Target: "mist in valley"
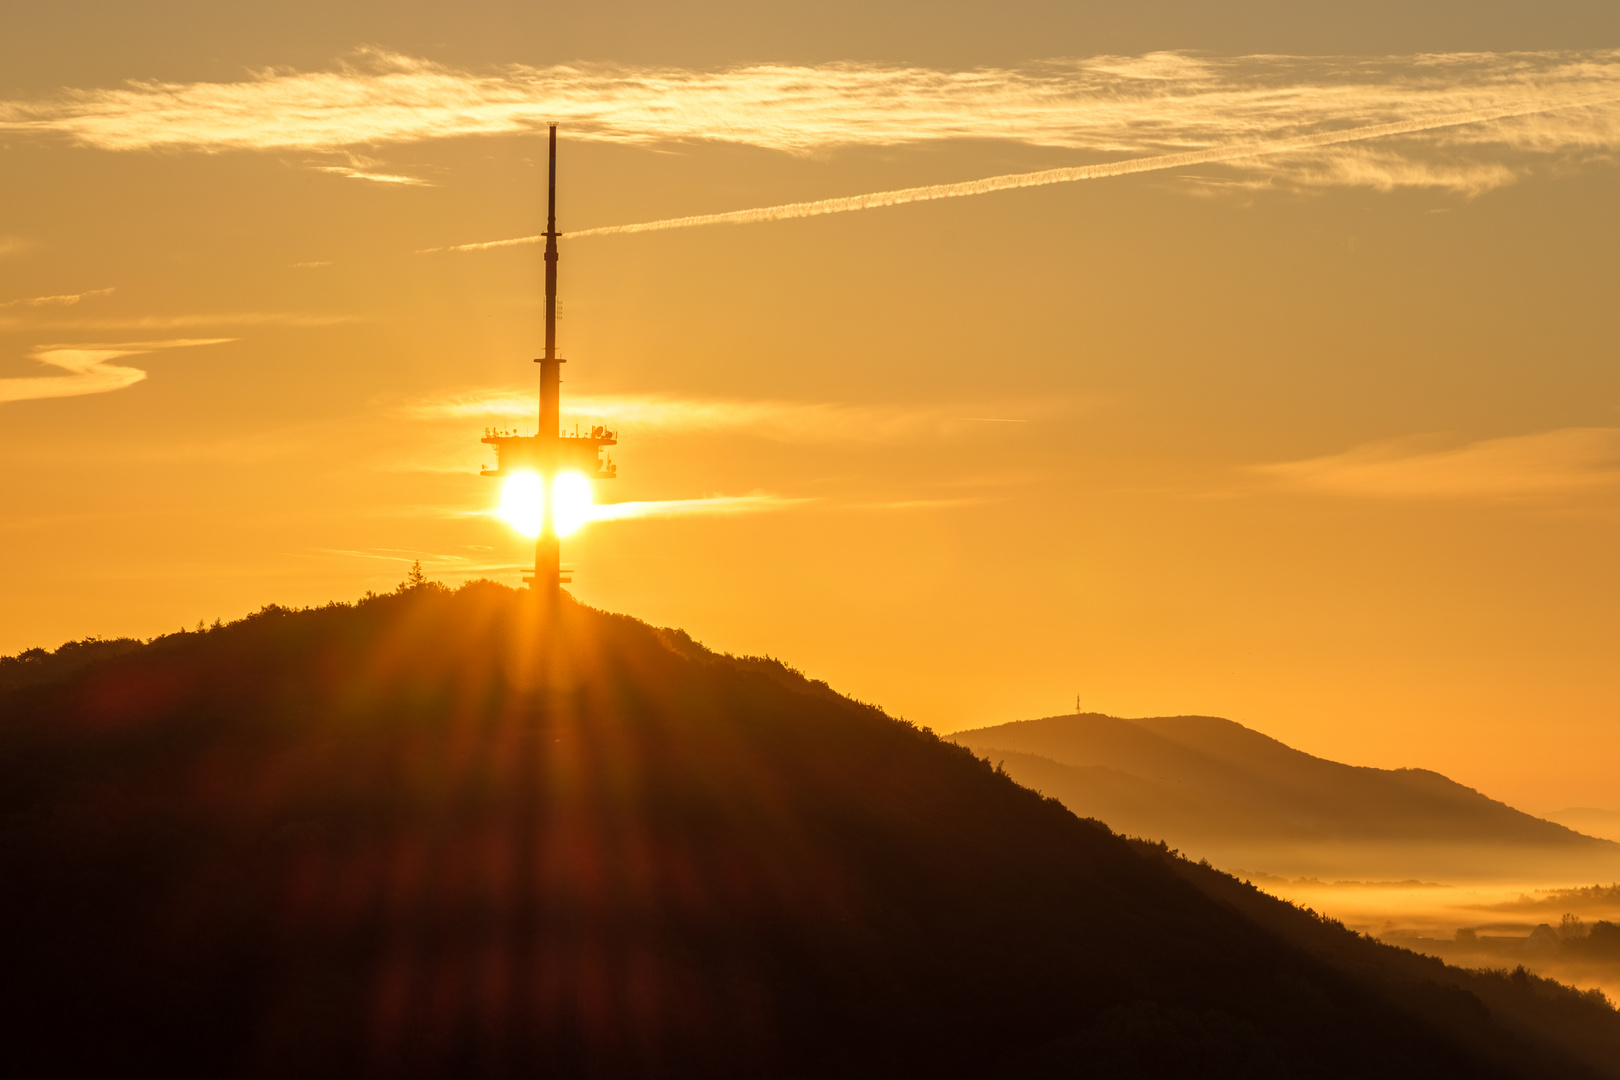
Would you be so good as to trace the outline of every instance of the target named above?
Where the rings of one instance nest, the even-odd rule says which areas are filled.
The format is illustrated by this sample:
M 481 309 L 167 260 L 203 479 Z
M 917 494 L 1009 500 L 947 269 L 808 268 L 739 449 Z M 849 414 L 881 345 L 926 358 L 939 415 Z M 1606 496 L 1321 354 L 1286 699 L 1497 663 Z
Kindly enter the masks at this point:
M 1525 970 L 1620 998 L 1620 885 L 1620 845 L 1578 824 L 1604 825 L 1604 812 L 1569 810 L 1545 818 L 1531 815 L 1429 770 L 1355 767 L 1314 757 L 1227 719 L 1193 716 L 1128 719 L 1076 713 L 961 732 L 953 737 L 1021 782 L 1122 833 L 1155 841 L 1364 934 L 1469 968 Z

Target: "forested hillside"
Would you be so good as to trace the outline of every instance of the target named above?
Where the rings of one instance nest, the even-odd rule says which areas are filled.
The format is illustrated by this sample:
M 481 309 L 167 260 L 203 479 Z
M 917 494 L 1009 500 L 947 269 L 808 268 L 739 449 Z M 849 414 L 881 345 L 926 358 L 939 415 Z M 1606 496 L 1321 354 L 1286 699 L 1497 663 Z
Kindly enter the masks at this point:
M 522 593 L 481 582 L 452 592 L 430 585 L 315 611 L 270 608 L 237 623 L 142 643 L 86 644 L 0 663 L 0 1026 L 18 1075 L 470 1076 L 479 1075 L 1538 1077 L 1620 1076 L 1620 1018 L 1602 1001 L 1534 980 L 1477 982 L 1284 907 L 1264 908 L 1242 884 L 1128 841 L 1019 785 L 967 750 L 846 698 L 774 661 L 714 655 L 681 634 L 572 604 L 545 618 Z

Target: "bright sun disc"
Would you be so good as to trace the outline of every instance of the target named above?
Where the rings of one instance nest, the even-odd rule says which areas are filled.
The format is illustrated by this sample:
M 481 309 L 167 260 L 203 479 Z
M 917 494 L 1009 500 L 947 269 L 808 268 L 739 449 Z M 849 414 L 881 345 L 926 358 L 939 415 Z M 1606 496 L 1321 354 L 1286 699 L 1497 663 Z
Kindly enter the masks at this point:
M 592 518 L 593 496 L 590 484 L 582 475 L 575 473 L 562 473 L 554 479 L 552 493 L 554 522 L 553 526 L 557 535 L 564 537 L 571 535 Z
M 522 535 L 533 538 L 540 535 L 544 523 L 546 491 L 542 478 L 534 472 L 520 472 L 509 475 L 502 488 L 498 517 Z M 593 518 L 593 495 L 590 484 L 582 475 L 575 473 L 562 473 L 553 480 L 551 494 L 554 532 L 560 537 L 570 536 Z
M 521 534 L 532 538 L 539 536 L 542 526 L 544 507 L 544 487 L 540 476 L 532 472 L 517 472 L 508 477 L 503 484 L 498 516 Z

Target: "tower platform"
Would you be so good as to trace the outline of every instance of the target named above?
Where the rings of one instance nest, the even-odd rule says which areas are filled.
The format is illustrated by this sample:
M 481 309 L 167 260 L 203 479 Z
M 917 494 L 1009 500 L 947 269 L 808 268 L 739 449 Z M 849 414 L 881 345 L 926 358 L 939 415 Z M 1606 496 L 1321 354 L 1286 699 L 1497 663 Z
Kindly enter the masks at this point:
M 602 449 L 617 444 L 616 433 L 597 425 L 587 434 L 561 434 L 551 437 L 502 434 L 487 430 L 481 442 L 495 447 L 497 462 L 495 469 L 482 469 L 481 476 L 502 477 L 517 472 L 531 471 L 544 476 L 554 476 L 563 472 L 577 472 L 588 480 L 606 480 L 616 477 L 616 465 L 610 460 L 602 460 Z

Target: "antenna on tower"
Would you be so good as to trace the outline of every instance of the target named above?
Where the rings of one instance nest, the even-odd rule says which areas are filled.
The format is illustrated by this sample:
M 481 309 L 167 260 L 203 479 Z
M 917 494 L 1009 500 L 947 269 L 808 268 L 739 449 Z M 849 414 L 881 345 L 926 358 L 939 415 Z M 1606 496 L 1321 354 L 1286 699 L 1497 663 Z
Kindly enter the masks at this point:
M 489 435 L 481 441 L 496 446 L 497 468 L 483 471 L 484 476 L 511 477 L 525 472 L 539 476 L 540 509 L 533 575 L 525 578 L 537 595 L 552 600 L 571 579 L 562 571 L 556 506 L 563 476 L 577 475 L 586 480 L 611 479 L 616 475 L 616 466 L 601 459 L 601 448 L 617 444 L 615 433 L 597 426 L 584 436 L 563 434 L 560 422 L 560 365 L 566 361 L 556 355 L 556 318 L 559 233 L 556 226 L 557 124 L 549 125 L 549 143 L 545 264 L 545 326 L 544 355 L 533 362 L 540 364 L 538 426 L 535 436 Z
M 541 365 L 539 384 L 539 420 L 537 436 L 555 438 L 560 435 L 560 366 L 562 362 L 556 355 L 556 304 L 558 257 L 556 218 L 557 125 L 551 124 L 549 131 L 546 247 L 544 256 L 545 300 L 545 355 L 536 361 Z M 536 541 L 535 566 L 532 586 L 538 593 L 556 593 L 564 582 L 560 562 L 560 540 L 556 533 L 554 508 L 555 470 L 542 473 L 543 489 L 541 531 Z

